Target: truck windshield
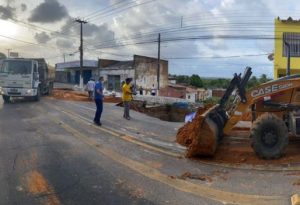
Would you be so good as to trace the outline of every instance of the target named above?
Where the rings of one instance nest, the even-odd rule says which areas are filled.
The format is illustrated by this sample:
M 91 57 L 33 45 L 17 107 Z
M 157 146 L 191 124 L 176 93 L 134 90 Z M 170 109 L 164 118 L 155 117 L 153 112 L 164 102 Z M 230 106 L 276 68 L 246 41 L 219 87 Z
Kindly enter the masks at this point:
M 3 61 L 2 65 L 1 66 L 0 72 L 4 73 L 15 74 L 23 74 L 21 75 L 27 74 L 31 74 L 32 66 L 30 61 Z

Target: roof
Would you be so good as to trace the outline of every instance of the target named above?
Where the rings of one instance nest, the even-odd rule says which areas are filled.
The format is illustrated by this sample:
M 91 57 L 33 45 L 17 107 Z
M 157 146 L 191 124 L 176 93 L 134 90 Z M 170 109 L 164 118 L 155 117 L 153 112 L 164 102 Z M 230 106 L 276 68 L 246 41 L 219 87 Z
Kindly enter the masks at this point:
M 289 17 L 286 19 L 280 19 L 280 17 L 277 17 L 277 20 L 282 22 L 285 23 L 300 23 L 300 18 L 299 20 L 295 20 L 291 18 L 293 17 Z
M 57 63 L 56 65 L 56 69 L 74 68 L 80 68 L 80 61 L 69 61 L 71 62 Z M 98 67 L 98 61 L 94 60 L 83 60 L 83 67 L 87 67 L 96 68 Z
M 186 87 L 186 91 L 189 93 L 196 93 L 197 91 L 197 89 L 190 87 Z
M 129 61 L 122 61 L 114 63 L 106 67 L 101 68 L 101 69 L 106 70 L 106 69 L 109 70 L 118 69 L 122 70 L 129 69 L 133 69 L 133 61 L 131 60 Z
M 134 60 L 143 60 L 141 59 L 151 61 L 156 61 L 159 59 L 152 57 L 138 55 L 134 55 L 133 59 L 134 57 Z M 160 59 L 160 61 L 163 61 L 168 63 L 168 60 Z
M 169 83 L 168 86 L 170 87 L 177 88 L 186 89 L 186 86 L 181 85 L 177 84 L 173 84 Z

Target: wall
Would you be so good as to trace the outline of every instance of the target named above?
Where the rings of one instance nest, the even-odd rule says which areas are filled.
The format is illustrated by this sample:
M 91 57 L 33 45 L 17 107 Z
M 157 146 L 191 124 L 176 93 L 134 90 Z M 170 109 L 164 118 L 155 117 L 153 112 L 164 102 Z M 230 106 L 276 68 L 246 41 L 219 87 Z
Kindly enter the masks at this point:
M 69 83 L 68 77 L 68 73 L 64 71 L 56 71 L 55 78 L 55 82 L 68 83 Z
M 100 69 L 100 75 L 103 76 L 105 83 L 104 82 L 104 87 L 107 88 L 107 84 L 106 84 L 108 77 L 106 76 L 111 75 L 120 75 L 120 82 L 125 81 L 126 78 L 133 78 L 134 76 L 134 70 L 132 69 Z
M 98 65 L 100 68 L 104 68 L 116 63 L 120 62 L 120 61 L 105 59 L 98 59 Z
M 196 102 L 197 94 L 198 93 L 187 93 L 186 96 L 186 100 L 193 102 Z
M 300 33 L 300 23 L 299 21 L 295 22 L 296 21 L 288 22 L 282 22 L 282 20 L 276 19 L 275 20 L 275 44 L 274 65 L 274 78 L 276 79 L 281 75 L 285 75 L 286 73 L 287 61 L 287 57 L 283 57 L 283 40 L 282 40 L 284 31 L 285 32 L 293 32 Z M 300 57 L 291 57 L 290 66 L 291 64 L 291 74 L 293 74 L 300 73 Z
M 159 96 L 172 97 L 176 98 L 180 98 L 185 99 L 186 93 L 186 88 L 184 87 L 180 88 L 169 86 L 168 87 L 160 89 L 159 92 Z
M 137 87 L 141 86 L 145 89 L 151 89 L 154 83 L 155 88 L 157 88 L 157 59 L 155 58 L 146 57 L 142 56 L 134 55 L 134 61 L 135 77 L 136 81 L 135 82 L 137 86 Z M 160 62 L 160 88 L 166 88 L 168 85 L 168 61 L 162 60 Z
M 212 97 L 223 97 L 223 95 L 224 95 L 226 90 L 224 89 L 213 89 L 212 92 Z

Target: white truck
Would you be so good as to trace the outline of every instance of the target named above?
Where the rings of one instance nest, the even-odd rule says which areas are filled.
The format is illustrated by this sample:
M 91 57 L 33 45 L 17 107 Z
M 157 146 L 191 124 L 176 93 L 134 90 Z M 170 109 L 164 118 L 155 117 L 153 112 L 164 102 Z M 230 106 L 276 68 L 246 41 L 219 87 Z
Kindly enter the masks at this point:
M 22 97 L 32 99 L 36 101 L 40 101 L 40 96 L 46 94 L 50 94 L 53 88 L 54 74 L 48 67 L 48 66 L 44 58 L 36 59 L 24 59 L 18 58 L 12 59 L 3 59 L 0 67 L 0 95 L 2 95 L 3 99 L 6 103 L 10 102 L 11 97 Z

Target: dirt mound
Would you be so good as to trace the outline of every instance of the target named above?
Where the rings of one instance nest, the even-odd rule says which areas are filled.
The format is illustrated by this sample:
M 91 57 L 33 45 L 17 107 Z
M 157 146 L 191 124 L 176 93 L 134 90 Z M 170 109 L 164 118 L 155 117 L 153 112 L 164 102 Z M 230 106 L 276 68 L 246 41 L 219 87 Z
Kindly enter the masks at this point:
M 203 108 L 198 109 L 195 117 L 192 121 L 187 123 L 182 127 L 178 130 L 176 138 L 177 143 L 178 143 L 184 146 L 188 147 L 186 154 L 186 157 L 192 157 L 196 155 L 206 153 L 210 153 L 210 145 L 214 143 L 213 142 L 207 138 L 203 138 L 201 142 L 204 145 L 208 144 L 207 148 L 207 150 L 203 147 L 207 147 L 205 146 L 200 147 L 199 143 L 199 139 L 200 127 L 202 123 L 203 119 L 201 116 L 205 111 L 211 107 L 213 106 L 211 105 L 210 105 Z M 207 133 L 209 135 L 213 133 Z M 206 150 L 201 150 L 204 149 Z
M 52 98 L 53 97 L 57 99 L 65 100 L 78 101 L 90 101 L 90 100 L 87 93 L 86 94 L 84 93 L 74 91 L 65 89 L 54 89 L 52 94 Z
M 294 137 L 290 136 L 290 142 L 287 148 L 284 156 L 279 159 L 273 160 L 265 160 L 258 158 L 254 151 L 251 147 L 249 139 L 249 132 L 245 131 L 232 131 L 230 134 L 230 138 L 225 137 L 219 146 L 215 154 L 212 158 L 202 158 L 202 160 L 213 161 L 217 163 L 236 164 L 260 165 L 278 165 L 287 166 L 295 164 L 299 166 L 300 158 L 300 154 L 299 150 L 300 144 L 300 140 Z M 237 140 L 242 139 L 244 140 Z
M 75 91 L 68 89 L 54 89 L 53 92 L 52 97 L 56 98 L 57 99 L 63 100 L 78 101 L 92 101 L 89 97 L 87 93 L 86 93 Z M 121 98 L 119 97 L 109 96 L 105 96 L 104 98 L 104 102 L 109 103 L 118 103 L 122 102 Z

